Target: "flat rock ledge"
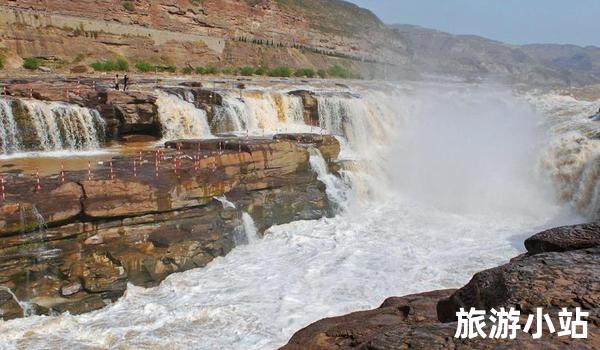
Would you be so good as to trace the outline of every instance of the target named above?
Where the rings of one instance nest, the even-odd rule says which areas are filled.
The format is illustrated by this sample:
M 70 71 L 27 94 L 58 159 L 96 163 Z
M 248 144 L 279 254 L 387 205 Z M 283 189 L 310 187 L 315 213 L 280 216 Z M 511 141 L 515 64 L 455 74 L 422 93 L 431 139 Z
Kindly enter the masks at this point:
M 297 332 L 283 349 L 287 350 L 356 349 L 385 350 L 393 349 L 600 349 L 600 225 L 595 223 L 551 229 L 534 235 L 525 242 L 527 253 L 513 259 L 505 265 L 477 273 L 467 285 L 457 290 L 444 290 L 388 299 L 378 309 L 353 313 L 345 316 L 323 319 Z M 588 339 L 573 339 L 569 337 L 559 337 L 545 329 L 543 337 L 536 340 L 529 334 L 518 332 L 516 340 L 494 340 L 478 338 L 466 340 L 453 338 L 457 328 L 456 312 L 462 307 L 468 310 L 472 307 L 487 310 L 513 307 L 521 311 L 520 325 L 525 325 L 526 317 L 540 307 L 552 317 L 555 327 L 559 329 L 557 314 L 563 306 L 573 311 L 577 306 L 588 312 Z
M 114 158 L 112 162 L 90 163 L 90 170 L 77 171 L 37 177 L 16 172 L 5 174 L 5 200 L 0 199 L 0 317 L 5 320 L 35 314 L 69 313 L 76 314 L 101 308 L 123 296 L 128 283 L 147 287 L 156 285 L 170 274 L 205 266 L 216 257 L 224 256 L 236 246 L 249 243 L 241 217 L 247 212 L 252 218 L 260 235 L 271 226 L 302 220 L 309 220 L 334 215 L 333 208 L 327 197 L 325 185 L 319 181 L 309 162 L 309 147 L 318 148 L 327 162 L 332 164 L 340 150 L 338 141 L 332 136 L 303 134 L 296 137 L 285 135 L 274 139 L 234 138 L 167 142 L 166 148 L 146 151 L 139 154 Z

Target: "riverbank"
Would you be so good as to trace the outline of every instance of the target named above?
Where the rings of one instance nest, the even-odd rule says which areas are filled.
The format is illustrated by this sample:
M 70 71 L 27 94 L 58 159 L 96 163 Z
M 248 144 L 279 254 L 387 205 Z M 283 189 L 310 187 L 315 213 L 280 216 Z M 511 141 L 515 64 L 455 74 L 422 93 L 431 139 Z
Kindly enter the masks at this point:
M 496 349 L 500 348 L 545 349 L 597 349 L 600 345 L 600 228 L 597 223 L 551 229 L 537 234 L 524 241 L 528 252 L 513 259 L 505 265 L 477 273 L 467 285 L 457 290 L 452 289 L 388 298 L 378 309 L 357 312 L 343 316 L 324 319 L 314 323 L 296 333 L 282 350 L 335 349 L 349 349 L 362 348 L 382 350 L 391 349 Z M 460 308 L 484 310 L 516 308 L 521 314 L 519 325 L 524 328 L 528 315 L 535 314 L 537 308 L 543 308 L 551 317 L 557 330 L 561 330 L 558 320 L 558 313 L 563 307 L 572 311 L 577 307 L 589 313 L 587 320 L 587 339 L 574 339 L 569 336 L 558 337 L 545 323 L 542 339 L 533 339 L 532 334 L 537 330 L 534 326 L 529 333 L 517 332 L 517 339 L 460 339 L 454 338 L 458 326 L 456 313 Z M 489 326 L 483 329 L 489 335 Z
M 339 152 L 339 144 L 334 137 L 306 134 L 282 134 L 269 139 L 237 138 L 168 142 L 167 147 L 141 152 L 137 155 L 116 157 L 109 162 L 96 163 L 87 171 L 62 172 L 40 177 L 15 172 L 3 175 L 0 228 L 0 312 L 5 320 L 30 315 L 68 312 L 75 314 L 101 308 L 122 296 L 128 283 L 147 287 L 156 285 L 170 274 L 204 266 L 216 257 L 225 255 L 238 245 L 246 244 L 271 226 L 299 220 L 310 220 L 334 214 L 323 187 L 309 163 L 309 147 L 315 147 L 331 167 Z

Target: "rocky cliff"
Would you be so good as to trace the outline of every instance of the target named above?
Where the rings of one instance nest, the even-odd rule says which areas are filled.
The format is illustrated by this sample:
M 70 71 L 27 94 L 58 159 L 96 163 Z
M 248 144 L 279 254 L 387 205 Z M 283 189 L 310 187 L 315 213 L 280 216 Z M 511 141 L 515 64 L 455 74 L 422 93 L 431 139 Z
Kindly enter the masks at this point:
M 184 0 L 130 1 L 112 0 L 54 1 L 32 0 L 19 1 L 3 0 L 0 4 L 0 26 L 1 44 L 9 66 L 20 67 L 19 57 L 40 57 L 59 70 L 100 59 L 124 57 L 133 62 L 143 61 L 181 66 L 192 65 L 240 66 L 247 64 L 270 66 L 280 65 L 326 67 L 336 62 L 358 68 L 365 66 L 363 60 L 400 64 L 408 61 L 406 45 L 372 13 L 344 1 L 320 1 L 267 0 L 253 1 L 215 0 L 194 1 Z M 263 44 L 252 43 L 255 39 Z
M 0 201 L 0 313 L 4 319 L 20 317 L 32 313 L 72 312 L 79 313 L 100 308 L 123 295 L 128 283 L 141 286 L 154 286 L 172 273 L 204 266 L 216 257 L 226 254 L 237 245 L 246 244 L 255 237 L 242 217 L 246 212 L 253 219 L 259 234 L 274 225 L 300 220 L 314 219 L 333 214 L 323 186 L 309 165 L 309 147 L 317 147 L 331 166 L 339 151 L 339 144 L 334 137 L 305 134 L 301 135 L 280 135 L 272 139 L 215 139 L 200 141 L 177 141 L 168 143 L 166 148 L 143 152 L 138 155 L 117 157 L 110 162 L 90 164 L 89 171 L 62 172 L 37 178 L 15 172 L 3 175 L 3 192 Z
M 296 333 L 284 349 L 288 350 L 303 349 L 464 349 L 597 349 L 600 344 L 600 224 L 589 224 L 548 230 L 533 236 L 525 242 L 527 253 L 513 259 L 505 265 L 478 273 L 473 278 L 466 286 L 457 290 L 444 290 L 388 299 L 378 309 L 358 312 L 349 315 L 321 320 Z M 521 312 L 520 325 L 524 326 L 527 320 L 526 315 L 535 314 L 536 307 L 542 307 L 550 316 L 559 330 L 557 314 L 563 306 L 573 311 L 577 306 L 588 312 L 588 339 L 573 339 L 569 337 L 559 337 L 545 326 L 544 335 L 541 339 L 533 339 L 531 334 L 518 331 L 516 340 L 472 339 L 458 339 L 453 337 L 457 329 L 456 313 L 461 307 L 468 310 L 472 307 L 482 310 L 514 307 Z

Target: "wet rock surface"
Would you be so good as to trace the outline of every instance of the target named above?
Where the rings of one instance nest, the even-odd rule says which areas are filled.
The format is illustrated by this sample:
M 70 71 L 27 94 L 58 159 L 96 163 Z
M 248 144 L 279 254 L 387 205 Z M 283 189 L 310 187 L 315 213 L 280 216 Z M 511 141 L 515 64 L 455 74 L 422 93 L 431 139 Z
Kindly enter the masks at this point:
M 100 308 L 122 296 L 129 282 L 140 286 L 155 286 L 170 274 L 205 266 L 216 257 L 225 255 L 237 245 L 248 241 L 242 222 L 242 213 L 247 212 L 254 220 L 260 234 L 273 225 L 334 215 L 324 189 L 310 167 L 308 147 L 321 148 L 323 154 L 331 155 L 340 149 L 334 137 L 315 136 L 315 143 L 260 139 L 215 139 L 199 141 L 179 141 L 162 148 L 132 156 L 121 156 L 108 162 L 90 164 L 90 171 L 78 171 L 49 175 L 38 178 L 16 173 L 6 175 L 5 200 L 0 201 L 0 309 L 3 319 L 22 317 L 25 310 L 16 300 L 25 301 L 28 308 L 38 313 L 64 312 L 81 313 Z M 223 196 L 235 206 L 227 205 Z
M 462 289 L 431 292 L 399 298 L 390 298 L 378 309 L 359 312 L 344 316 L 321 320 L 296 333 L 284 349 L 468 349 L 597 349 L 600 345 L 600 244 L 598 240 L 600 228 L 597 223 L 557 228 L 542 232 L 528 239 L 526 245 L 528 252 L 511 260 L 508 264 L 475 274 L 472 280 Z M 588 312 L 588 339 L 573 339 L 569 337 L 559 337 L 546 326 L 542 339 L 534 339 L 530 333 L 518 332 L 516 340 L 481 339 L 454 339 L 457 328 L 456 313 L 461 307 L 467 309 L 473 308 L 485 310 L 514 307 L 521 312 L 520 325 L 524 326 L 527 320 L 526 315 L 535 314 L 536 308 L 541 308 L 550 315 L 556 328 L 560 330 L 557 316 L 562 307 L 573 311 L 578 307 Z

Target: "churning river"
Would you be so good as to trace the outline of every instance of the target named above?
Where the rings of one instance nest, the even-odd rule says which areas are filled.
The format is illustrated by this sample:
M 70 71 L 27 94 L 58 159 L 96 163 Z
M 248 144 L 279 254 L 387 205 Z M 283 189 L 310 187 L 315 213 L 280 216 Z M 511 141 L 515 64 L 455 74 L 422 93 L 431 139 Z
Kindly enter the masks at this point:
M 536 92 L 516 93 L 504 87 L 433 83 L 356 88 L 349 97 L 323 97 L 319 104 L 320 124 L 343 140 L 341 159 L 345 164 L 342 179 L 328 175 L 318 152 L 312 152 L 311 164 L 341 212 L 336 217 L 308 222 L 297 222 L 271 228 L 264 238 L 255 238 L 204 268 L 172 275 L 157 287 L 147 289 L 130 286 L 125 296 L 108 308 L 82 315 L 35 316 L 0 323 L 0 348 L 153 349 L 273 349 L 286 343 L 293 333 L 317 319 L 379 306 L 386 297 L 460 286 L 468 282 L 473 273 L 503 263 L 523 251 L 523 238 L 544 228 L 583 221 L 598 213 L 600 187 L 598 161 L 600 142 L 589 137 L 598 131 L 598 123 L 586 119 L 594 110 L 593 104 L 556 94 Z M 223 118 L 242 129 L 254 124 L 274 130 L 280 127 L 302 130 L 293 114 L 295 100 L 283 101 L 292 112 L 287 125 L 274 125 L 256 118 L 268 118 L 273 97 L 265 94 L 225 103 Z M 190 129 L 185 133 L 205 133 L 205 124 L 198 130 Z M 247 235 L 256 235 L 248 219 Z M 175 103 L 166 97 L 164 103 Z

